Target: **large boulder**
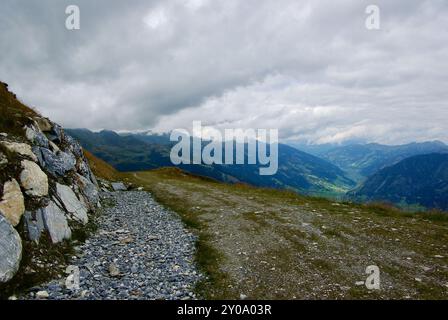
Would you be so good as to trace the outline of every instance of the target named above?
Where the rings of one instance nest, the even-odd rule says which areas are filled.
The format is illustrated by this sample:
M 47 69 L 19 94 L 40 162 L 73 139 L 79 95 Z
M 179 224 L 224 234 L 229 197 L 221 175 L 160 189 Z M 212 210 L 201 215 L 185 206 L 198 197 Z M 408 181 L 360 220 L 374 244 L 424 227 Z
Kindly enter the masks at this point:
M 54 201 L 50 201 L 47 207 L 43 208 L 42 211 L 43 219 L 45 227 L 49 234 L 53 243 L 58 243 L 71 238 L 71 229 L 69 228 L 67 219 L 63 211 L 58 207 Z
M 41 166 L 45 168 L 51 174 L 56 177 L 61 177 L 66 175 L 66 173 L 74 169 L 76 164 L 76 159 L 73 154 L 65 152 L 60 151 L 55 153 L 46 148 L 36 148 L 34 149 L 37 154 Z
M 47 134 L 48 139 L 53 142 L 58 144 L 62 142 L 63 140 L 63 136 L 64 136 L 62 127 L 56 124 L 54 124 L 51 129 Z
M 57 184 L 56 186 L 58 199 L 59 198 L 62 204 L 73 219 L 84 224 L 88 223 L 88 217 L 87 212 L 88 210 L 85 203 L 84 203 L 83 199 L 79 199 L 71 188 L 65 185 Z
M 20 263 L 22 255 L 22 242 L 20 237 L 16 230 L 12 226 L 4 217 L 0 215 L 0 282 L 4 283 L 12 279 L 15 274 L 19 268 Z
M 38 129 L 34 126 L 26 126 L 25 129 L 25 133 L 26 137 L 32 144 L 47 148 L 49 147 L 49 142 L 45 135 Z
M 21 163 L 23 169 L 20 175 L 20 179 L 21 185 L 24 189 L 26 194 L 30 196 L 39 197 L 48 196 L 48 178 L 47 176 L 36 163 L 24 159 Z
M 41 207 L 39 209 L 33 212 L 25 212 L 24 217 L 25 225 L 28 239 L 32 241 L 37 241 L 39 240 L 41 235 L 45 228 L 43 215 L 44 211 Z
M 0 212 L 14 227 L 18 225 L 23 214 L 25 210 L 24 198 L 20 188 L 20 186 L 16 180 L 12 179 L 4 184 L 3 191 L 3 197 L 1 202 L 0 200 Z
M 22 156 L 27 157 L 33 160 L 33 161 L 37 161 L 38 160 L 35 154 L 34 154 L 30 145 L 24 143 L 10 142 L 6 141 L 2 141 L 1 144 L 9 153 L 18 154 Z
M 78 174 L 77 174 L 76 178 L 77 182 L 82 194 L 83 194 L 89 205 L 89 206 L 92 210 L 98 207 L 99 201 L 99 195 L 97 187 L 89 180 L 83 176 Z

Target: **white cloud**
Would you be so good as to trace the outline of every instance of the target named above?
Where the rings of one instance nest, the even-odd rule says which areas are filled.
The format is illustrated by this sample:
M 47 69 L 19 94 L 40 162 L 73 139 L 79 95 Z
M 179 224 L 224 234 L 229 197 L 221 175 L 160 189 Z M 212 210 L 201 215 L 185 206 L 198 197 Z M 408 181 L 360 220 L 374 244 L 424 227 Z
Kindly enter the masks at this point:
M 77 1 L 81 11 L 81 31 L 69 32 L 64 28 L 65 7 L 72 3 L 67 0 L 30 0 L 26 2 L 3 0 L 0 15 L 0 46 L 0 76 L 23 100 L 65 126 L 130 130 L 154 128 L 159 131 L 191 126 L 192 120 L 202 120 L 203 124 L 225 127 L 279 128 L 281 138 L 296 138 L 317 142 L 340 141 L 354 139 L 392 143 L 438 139 L 448 142 L 448 93 L 446 89 L 448 80 L 448 3 L 443 0 L 377 0 L 382 14 L 381 31 L 369 31 L 364 28 L 365 8 L 370 1 L 346 0 L 337 5 L 328 0 L 207 1 L 203 0 L 134 0 L 131 4 L 116 0 Z
M 196 11 L 205 6 L 210 1 L 208 0 L 185 0 L 184 3 L 186 7 L 193 11 Z
M 161 7 L 150 11 L 144 18 L 144 22 L 149 28 L 153 29 L 157 29 L 164 26 L 164 25 L 168 23 L 168 17 L 166 12 L 164 8 Z

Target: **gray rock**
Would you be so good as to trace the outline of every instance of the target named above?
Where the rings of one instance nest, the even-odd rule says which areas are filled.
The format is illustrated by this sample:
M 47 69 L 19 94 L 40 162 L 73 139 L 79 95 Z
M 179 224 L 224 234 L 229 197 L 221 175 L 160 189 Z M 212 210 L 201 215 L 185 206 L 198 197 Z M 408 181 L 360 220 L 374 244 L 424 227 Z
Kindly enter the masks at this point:
M 89 180 L 87 179 L 81 175 L 77 174 L 77 181 L 81 191 L 88 203 L 90 207 L 90 208 L 94 209 L 98 207 L 99 201 L 99 195 L 97 187 Z
M 76 159 L 73 154 L 65 152 L 59 151 L 61 152 L 54 153 L 46 148 L 39 148 L 41 155 L 40 157 L 38 156 L 39 161 L 42 161 L 41 165 L 49 172 L 55 177 L 60 176 L 65 176 L 67 172 L 68 172 L 74 169 L 76 164 Z
M 19 267 L 22 255 L 22 244 L 20 236 L 17 232 L 12 226 L 4 217 L 0 215 L 0 282 L 4 283 L 12 279 Z
M 28 140 L 35 145 L 47 148 L 49 147 L 49 142 L 45 135 L 39 130 L 37 129 L 33 126 L 29 126 L 25 127 L 25 134 Z
M 84 158 L 78 158 L 77 170 L 81 175 L 90 180 L 93 182 L 93 178 L 92 180 L 93 175 L 87 162 Z
M 50 201 L 49 205 L 43 209 L 42 209 L 45 228 L 49 232 L 51 239 L 53 243 L 57 243 L 61 242 L 66 239 L 71 239 L 71 230 L 68 225 L 66 217 L 63 211 L 56 205 L 54 201 Z
M 110 185 L 112 185 L 112 189 L 115 191 L 126 191 L 127 189 L 127 187 L 121 182 L 115 182 Z
M 48 180 L 47 176 L 36 163 L 24 159 L 21 163 L 23 169 L 20 175 L 20 179 L 21 185 L 24 189 L 26 194 L 30 196 L 39 197 L 48 196 Z
M 65 185 L 56 184 L 57 193 L 58 197 L 65 208 L 72 217 L 76 220 L 84 224 L 88 223 L 88 219 L 87 210 L 85 203 L 83 203 L 83 200 L 79 199 L 71 188 Z
M 89 166 L 90 176 L 90 181 L 98 188 L 99 185 L 97 180 L 95 176 L 91 170 L 90 171 L 90 167 Z
M 90 168 L 90 167 L 85 159 L 84 158 L 81 162 L 80 160 L 79 168 L 78 170 L 81 174 L 82 175 L 91 181 L 94 185 L 98 187 L 98 182 L 95 176 L 92 172 Z
M 82 158 L 84 156 L 83 153 L 81 145 L 72 137 L 66 134 L 65 136 L 65 140 L 68 145 L 69 150 L 78 158 Z
M 39 165 L 43 168 L 45 167 L 45 163 L 42 155 L 41 148 L 37 146 L 33 146 L 32 149 L 33 154 L 35 155 L 38 160 Z
M 47 135 L 49 140 L 55 143 L 61 143 L 63 140 L 63 130 L 59 125 L 55 124 L 54 124 L 51 130 Z
M 44 224 L 43 215 L 43 209 L 39 209 L 34 212 L 25 212 L 24 217 L 25 225 L 27 232 L 28 239 L 32 241 L 37 241 L 39 240 L 41 235 L 45 228 Z

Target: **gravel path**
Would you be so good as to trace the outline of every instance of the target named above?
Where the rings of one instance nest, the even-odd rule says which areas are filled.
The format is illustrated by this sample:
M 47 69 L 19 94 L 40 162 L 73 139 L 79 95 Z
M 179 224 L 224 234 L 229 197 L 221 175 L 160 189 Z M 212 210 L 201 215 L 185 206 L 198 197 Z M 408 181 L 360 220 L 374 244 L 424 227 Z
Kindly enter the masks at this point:
M 116 205 L 105 207 L 103 213 L 98 219 L 99 228 L 95 234 L 83 244 L 77 248 L 78 253 L 74 258 L 72 264 L 80 269 L 80 290 L 68 290 L 65 285 L 65 278 L 35 289 L 42 291 L 47 291 L 50 299 L 196 299 L 192 291 L 196 283 L 201 277 L 195 266 L 193 261 L 195 237 L 185 229 L 179 217 L 156 203 L 148 192 L 123 192 L 103 193 L 101 197 Z M 36 297 L 36 293 L 31 293 L 31 298 Z

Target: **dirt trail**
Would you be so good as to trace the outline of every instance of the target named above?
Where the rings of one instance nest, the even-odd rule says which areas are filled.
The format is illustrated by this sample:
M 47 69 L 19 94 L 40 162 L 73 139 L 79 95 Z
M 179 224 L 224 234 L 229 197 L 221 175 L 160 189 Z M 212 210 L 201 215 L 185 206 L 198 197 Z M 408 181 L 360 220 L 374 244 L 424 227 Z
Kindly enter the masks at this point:
M 373 298 L 421 299 L 425 298 L 448 299 L 448 222 L 375 213 L 357 206 L 320 200 L 296 197 L 267 190 L 218 184 L 188 177 L 160 177 L 156 174 L 141 173 L 136 176 L 139 181 L 155 192 L 156 197 L 163 202 L 178 209 L 185 218 L 197 221 L 206 244 L 220 254 L 219 269 L 224 275 L 216 289 L 210 289 L 211 297 L 239 297 L 275 299 L 326 299 Z M 361 283 L 367 279 L 366 268 L 373 264 L 380 268 L 381 290 L 369 290 Z

